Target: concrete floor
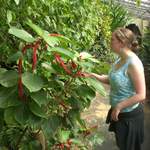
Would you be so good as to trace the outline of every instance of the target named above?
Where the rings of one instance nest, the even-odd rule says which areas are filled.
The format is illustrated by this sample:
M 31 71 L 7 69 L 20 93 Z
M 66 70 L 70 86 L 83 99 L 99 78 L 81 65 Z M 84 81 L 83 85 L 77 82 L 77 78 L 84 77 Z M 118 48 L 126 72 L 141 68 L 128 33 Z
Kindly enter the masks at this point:
M 143 146 L 143 150 L 150 150 L 150 102 L 146 102 L 145 105 L 145 110 L 144 108 L 145 114 L 145 126 L 144 131 L 145 129 L 145 140 Z
M 150 150 L 150 104 L 148 101 L 146 104 L 145 102 L 144 108 L 145 106 L 144 110 L 145 114 L 145 125 L 144 123 L 145 127 L 144 126 L 145 133 L 145 140 L 142 147 L 142 150 Z M 115 142 L 114 138 L 108 140 L 106 139 L 102 145 L 97 147 L 98 148 L 94 150 L 117 150 L 119 149 L 115 146 Z
M 97 95 L 95 99 L 92 102 L 90 108 L 85 111 L 82 116 L 87 122 L 87 123 L 89 126 L 98 125 L 98 130 L 97 128 L 96 134 L 102 135 L 102 136 L 104 140 L 102 144 L 97 144 L 92 147 L 92 149 L 90 146 L 89 150 L 118 150 L 118 147 L 117 149 L 116 145 L 113 133 L 108 132 L 108 127 L 105 123 L 105 119 L 108 111 L 110 107 L 109 105 L 108 98 L 101 97 L 100 95 Z M 143 149 L 141 150 L 150 150 L 150 140 L 149 142 L 150 136 L 150 102 L 147 101 L 144 106 L 145 116 L 145 140 L 143 145 Z M 109 87 L 106 86 L 105 88 L 108 90 L 109 90 Z

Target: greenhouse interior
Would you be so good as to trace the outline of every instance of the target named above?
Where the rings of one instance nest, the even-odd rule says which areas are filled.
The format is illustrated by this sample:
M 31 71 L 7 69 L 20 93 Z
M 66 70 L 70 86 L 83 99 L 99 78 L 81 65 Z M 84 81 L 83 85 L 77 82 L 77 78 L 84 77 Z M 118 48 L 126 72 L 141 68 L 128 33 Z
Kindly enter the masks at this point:
M 149 120 L 150 112 L 150 0 L 0 0 L 0 150 L 150 150 L 150 118 Z

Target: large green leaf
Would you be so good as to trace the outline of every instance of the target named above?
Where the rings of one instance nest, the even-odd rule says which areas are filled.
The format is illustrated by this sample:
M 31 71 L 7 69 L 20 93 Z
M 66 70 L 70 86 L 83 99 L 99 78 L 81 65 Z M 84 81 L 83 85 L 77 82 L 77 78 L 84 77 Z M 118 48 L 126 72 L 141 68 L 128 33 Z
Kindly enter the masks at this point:
M 43 69 L 44 67 L 44 70 L 48 71 L 51 75 L 51 73 L 56 73 L 56 72 L 52 66 L 51 63 L 47 62 L 43 62 L 41 65 Z
M 17 72 L 13 70 L 10 70 L 5 72 L 1 74 L 0 75 L 0 84 L 4 86 L 5 87 L 11 87 L 17 84 L 18 77 L 18 73 Z
M 38 116 L 33 114 L 34 113 L 30 113 L 28 121 L 28 125 L 34 130 L 36 130 L 42 127 L 41 126 L 43 123 L 44 118 L 43 120 L 43 118 L 39 117 Z
M 104 88 L 100 82 L 95 79 L 91 78 L 85 78 L 84 81 L 85 79 L 90 86 L 91 84 L 91 88 L 92 86 L 96 91 L 100 93 L 101 95 L 106 96 L 106 92 Z
M 45 111 L 45 107 L 40 107 L 37 103 L 32 100 L 29 102 L 29 107 L 31 112 L 35 115 L 42 118 L 47 118 L 46 112 Z
M 21 104 L 21 103 L 18 99 L 18 94 L 16 90 L 16 88 L 1 88 L 0 91 L 0 108 L 6 108 L 12 106 L 17 106 Z
M 42 88 L 44 83 L 41 77 L 38 76 L 34 74 L 27 72 L 23 74 L 22 78 L 23 84 L 27 87 L 30 92 L 34 92 L 38 91 Z
M 36 93 L 31 93 L 31 96 L 34 101 L 40 106 L 43 104 L 44 105 L 45 105 L 50 101 L 50 97 L 48 95 L 46 91 L 40 90 L 42 91 L 34 92 Z
M 58 36 L 58 39 L 63 42 L 68 43 L 69 43 L 76 44 L 72 42 L 68 37 L 64 36 Z
M 28 121 L 29 117 L 30 111 L 26 104 L 24 106 L 22 103 L 22 105 L 16 108 L 15 111 L 14 118 L 15 116 L 16 121 L 22 125 L 26 125 Z
M 33 36 L 29 34 L 29 33 L 22 29 L 19 29 L 15 27 L 11 27 L 8 32 L 13 35 L 27 42 L 31 43 L 35 41 L 36 40 L 32 37 Z
M 48 51 L 53 52 L 57 52 L 66 56 L 72 59 L 74 58 L 74 53 L 71 51 L 63 48 L 57 47 L 52 48 L 48 47 Z
M 68 98 L 67 102 L 72 105 L 70 106 L 74 109 L 83 110 L 84 108 L 83 103 L 78 97 L 76 98 L 72 96 L 73 97 Z
M 30 140 L 32 141 L 28 141 L 27 144 L 20 144 L 19 149 L 22 150 L 42 150 L 42 147 L 39 141 L 37 140 Z
M 8 25 L 12 20 L 12 13 L 9 9 L 7 12 L 7 17 Z
M 86 52 L 81 52 L 80 55 L 81 59 L 84 59 L 89 60 L 96 63 L 98 63 L 100 62 L 96 59 L 90 54 Z
M 100 62 L 100 64 L 99 64 L 94 68 L 92 72 L 94 72 L 98 74 L 108 74 L 109 71 L 111 66 L 110 65 L 108 62 Z M 102 69 L 99 69 L 100 68 Z
M 68 38 L 64 36 L 60 35 L 62 36 L 53 37 L 55 36 L 49 36 L 49 33 L 41 28 L 35 24 L 30 20 L 28 20 L 27 23 L 34 31 L 46 41 L 49 45 L 53 47 L 53 46 L 58 44 L 59 40 L 60 41 L 67 43 L 71 43 L 72 41 Z
M 46 43 L 53 47 L 54 47 L 56 44 L 57 46 L 59 41 L 57 37 L 53 37 L 48 35 L 50 34 L 46 31 L 40 28 L 40 27 L 33 23 L 32 22 L 31 20 L 28 20 L 27 23 L 38 35 L 44 39 Z
M 72 126 L 76 127 L 75 126 L 85 127 L 86 126 L 84 120 L 81 119 L 81 117 L 80 113 L 78 109 L 73 109 L 69 111 L 68 116 L 72 124 Z
M 42 37 L 43 33 L 44 35 L 44 29 L 43 31 L 40 27 L 33 23 L 31 22 L 33 21 L 29 20 L 25 23 L 27 23 L 27 25 L 29 25 L 38 35 Z
M 17 123 L 14 117 L 15 107 L 11 107 L 7 109 L 4 111 L 4 118 L 5 122 L 9 125 L 16 125 Z
M 23 57 L 23 55 L 21 51 L 19 51 L 9 57 L 8 60 L 8 61 L 13 62 L 13 61 L 17 61 L 18 59 Z
M 0 75 L 7 71 L 5 68 L 0 68 Z
M 43 32 L 44 34 L 42 36 L 46 43 L 51 46 L 53 47 L 57 45 L 58 45 L 59 41 L 57 37 L 53 37 L 48 35 L 49 33 L 45 31 Z
M 95 91 L 90 87 L 84 84 L 80 85 L 77 89 L 77 94 L 80 96 L 87 98 L 91 100 L 94 98 L 95 98 Z
M 61 81 L 57 79 L 55 79 L 48 82 L 50 83 L 48 85 L 50 86 L 48 87 L 54 89 L 58 91 L 63 89 L 64 87 L 64 82 Z
M 46 137 L 49 138 L 49 137 L 54 135 L 56 131 L 61 125 L 61 121 L 60 117 L 59 117 L 55 115 L 52 116 L 50 116 L 47 120 L 46 119 L 42 125 L 42 129 Z

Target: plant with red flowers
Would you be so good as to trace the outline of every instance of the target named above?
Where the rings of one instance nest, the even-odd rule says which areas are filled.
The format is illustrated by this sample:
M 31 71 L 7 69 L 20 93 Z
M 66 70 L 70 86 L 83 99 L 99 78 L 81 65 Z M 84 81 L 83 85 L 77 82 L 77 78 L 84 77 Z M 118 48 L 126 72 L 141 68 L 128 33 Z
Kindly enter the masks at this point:
M 4 115 L 2 120 L 5 122 L 2 126 L 2 130 L 5 134 L 0 138 L 7 139 L 3 145 L 16 150 L 19 149 L 23 149 L 27 147 L 26 143 L 35 148 L 42 146 L 43 149 L 47 148 L 66 149 L 70 149 L 78 146 L 79 148 L 86 147 L 84 144 L 78 141 L 79 135 L 84 138 L 86 134 L 81 134 L 79 130 L 83 129 L 88 131 L 84 121 L 81 119 L 80 115 L 83 110 L 90 105 L 91 101 L 95 96 L 96 90 L 104 95 L 105 93 L 102 85 L 93 79 L 85 78 L 82 73 L 84 71 L 91 71 L 95 66 L 95 64 L 99 62 L 89 54 L 84 51 L 84 58 L 80 59 L 80 53 L 67 47 L 67 43 L 71 43 L 71 40 L 62 35 L 56 34 L 50 34 L 33 23 L 29 20 L 26 24 L 38 35 L 34 37 L 23 29 L 19 29 L 11 26 L 9 30 L 10 35 L 21 41 L 20 49 L 13 55 L 8 58 L 11 62 L 17 62 L 18 66 L 14 69 L 8 70 L 4 68 L 0 68 L 0 90 L 1 88 L 0 97 L 0 107 L 2 110 Z M 9 139 L 9 134 L 11 130 L 11 136 L 13 139 Z M 62 47 L 61 45 L 66 45 Z

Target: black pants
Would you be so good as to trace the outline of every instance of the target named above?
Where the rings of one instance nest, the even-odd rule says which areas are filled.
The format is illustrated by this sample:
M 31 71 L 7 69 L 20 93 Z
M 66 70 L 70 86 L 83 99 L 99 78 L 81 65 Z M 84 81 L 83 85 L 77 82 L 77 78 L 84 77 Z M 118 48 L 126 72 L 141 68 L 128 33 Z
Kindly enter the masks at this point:
M 144 139 L 144 117 L 143 106 L 141 105 L 140 104 L 137 108 L 130 112 L 120 113 L 119 116 L 119 121 L 116 122 L 111 120 L 111 115 L 112 109 L 110 109 L 107 116 L 106 123 L 109 123 L 109 131 L 113 131 L 115 134 L 117 146 L 118 146 L 120 150 L 141 150 L 141 144 L 143 143 Z

